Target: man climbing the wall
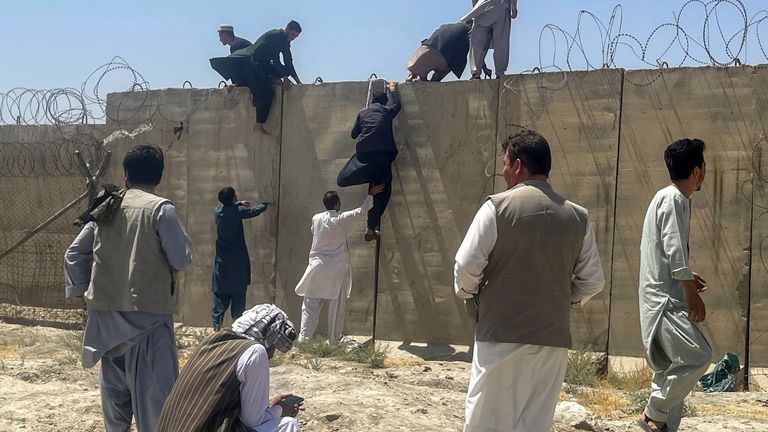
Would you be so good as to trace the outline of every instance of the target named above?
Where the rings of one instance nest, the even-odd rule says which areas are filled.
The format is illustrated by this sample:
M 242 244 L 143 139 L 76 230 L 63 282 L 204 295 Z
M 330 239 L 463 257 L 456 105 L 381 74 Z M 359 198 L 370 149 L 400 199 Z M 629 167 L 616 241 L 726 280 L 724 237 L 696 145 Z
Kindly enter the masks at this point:
M 405 81 L 410 82 L 416 80 L 427 81 L 429 73 L 433 73 L 429 81 L 436 82 L 442 81 L 448 73 L 452 72 L 460 79 L 467 64 L 467 54 L 469 50 L 469 31 L 471 26 L 464 22 L 441 25 L 429 38 L 424 40 L 405 66 L 410 73 Z
M 341 213 L 341 199 L 336 191 L 328 191 L 323 195 L 323 205 L 327 211 L 313 215 L 311 229 L 313 238 L 308 267 L 295 289 L 296 294 L 303 297 L 301 327 L 299 337 L 300 341 L 312 337 L 318 324 L 321 310 L 324 302 L 328 301 L 328 340 L 330 345 L 335 346 L 340 340 L 344 326 L 345 310 L 346 301 L 350 294 L 352 285 L 349 251 L 347 240 L 348 233 L 360 217 L 367 214 L 373 206 L 374 197 L 383 191 L 384 185 L 377 185 L 370 188 L 367 196 L 359 208 Z
M 301 84 L 293 63 L 293 58 L 291 52 L 291 42 L 297 38 L 303 30 L 297 21 L 290 21 L 284 29 L 276 29 L 266 32 L 253 44 L 250 57 L 253 70 L 252 81 L 250 85 L 253 98 L 253 103 L 257 111 L 257 121 L 254 127 L 254 132 L 266 133 L 264 126 L 268 118 L 274 97 L 274 88 L 276 84 L 281 84 L 286 89 L 290 84 L 288 77 L 292 77 L 296 84 Z M 282 54 L 282 64 L 279 58 Z
M 706 172 L 704 157 L 705 143 L 698 139 L 683 139 L 673 143 L 666 148 L 664 156 L 671 184 L 657 192 L 650 204 L 645 217 L 641 242 L 639 285 L 640 328 L 647 362 L 654 373 L 651 385 L 651 393 L 644 412 L 644 418 L 637 423 L 646 432 L 663 431 L 676 432 L 681 422 L 684 400 L 710 364 L 712 353 L 710 345 L 698 325 L 706 319 L 706 309 L 699 293 L 706 291 L 706 282 L 690 268 L 689 243 L 691 208 L 691 195 L 701 190 Z
M 191 264 L 190 241 L 171 201 L 154 194 L 164 171 L 163 151 L 155 146 L 141 145 L 129 150 L 123 161 L 126 190 L 120 192 L 121 198 L 111 198 L 103 204 L 108 210 L 102 212 L 100 207 L 93 211 L 95 221 L 89 222 L 67 250 L 65 256 L 66 294 L 68 298 L 85 296 L 88 308 L 81 360 L 83 367 L 90 368 L 100 361 L 100 388 L 104 427 L 109 432 L 129 431 L 134 417 L 138 432 L 153 432 L 164 403 L 178 375 L 178 365 L 173 320 L 178 301 L 177 272 L 185 269 Z
M 242 220 L 254 218 L 267 210 L 268 203 L 262 203 L 255 207 L 248 201 L 238 201 L 235 191 L 232 187 L 225 187 L 219 191 L 218 198 L 221 205 L 214 209 L 214 220 L 216 228 L 216 254 L 214 259 L 212 281 L 213 304 L 212 309 L 212 322 L 214 330 L 218 331 L 221 327 L 225 312 L 231 303 L 231 315 L 233 320 L 239 318 L 245 310 L 246 302 L 246 292 L 251 279 L 251 269 L 249 255 L 245 240 Z
M 367 230 L 365 234 L 365 241 L 372 241 L 380 238 L 380 221 L 390 199 L 392 177 L 391 166 L 398 152 L 394 139 L 393 122 L 401 108 L 400 98 L 396 82 L 387 83 L 383 80 L 376 80 L 369 83 L 370 104 L 358 113 L 351 135 L 352 138 L 357 140 L 355 154 L 342 169 L 337 178 L 338 187 L 344 187 L 369 183 L 369 189 L 375 185 L 384 184 L 384 191 L 374 197 L 373 207 L 368 213 Z M 392 96 L 392 105 L 387 107 L 388 93 Z
M 228 45 L 230 48 L 230 54 L 238 50 L 251 46 L 251 42 L 243 38 L 235 36 L 234 30 L 233 26 L 229 25 L 221 25 L 218 30 L 219 39 L 222 45 Z
M 475 2 L 472 11 L 460 19 L 463 23 L 472 19 L 473 25 L 470 34 L 470 49 L 469 54 L 470 66 L 472 75 L 470 79 L 479 79 L 485 65 L 485 58 L 492 45 L 494 52 L 494 62 L 497 78 L 505 73 L 509 62 L 509 55 L 511 20 L 518 17 L 517 0 L 480 0 Z

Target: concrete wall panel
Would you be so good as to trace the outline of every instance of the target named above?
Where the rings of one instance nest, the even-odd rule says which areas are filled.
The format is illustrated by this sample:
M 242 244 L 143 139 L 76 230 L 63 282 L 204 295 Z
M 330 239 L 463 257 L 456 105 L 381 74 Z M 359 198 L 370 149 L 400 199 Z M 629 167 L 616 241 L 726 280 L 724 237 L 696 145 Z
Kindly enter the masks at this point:
M 247 89 L 239 89 L 229 94 L 221 90 L 192 90 L 170 89 L 161 91 L 109 95 L 109 124 L 130 131 L 137 126 L 151 121 L 155 128 L 134 138 L 123 138 L 109 145 L 115 156 L 111 165 L 110 178 L 122 184 L 122 155 L 133 145 L 144 143 L 159 145 L 166 153 L 166 173 L 157 193 L 173 200 L 191 239 L 194 264 L 183 274 L 181 303 L 179 313 L 182 321 L 191 325 L 210 325 L 211 287 L 211 272 L 215 247 L 215 232 L 212 211 L 218 204 L 217 191 L 226 186 L 234 186 L 240 199 L 255 201 L 276 201 L 278 188 L 280 115 L 281 107 L 279 94 L 266 127 L 272 135 L 257 135 L 249 132 L 256 118 Z M 256 218 L 244 222 L 247 243 L 251 257 L 252 278 L 248 293 L 248 305 L 269 301 L 275 296 L 273 271 L 277 229 L 277 211 L 273 208 Z M 185 128 L 179 133 L 174 130 L 183 120 Z
M 562 73 L 527 75 L 505 77 L 501 89 L 499 113 L 498 144 L 502 143 L 510 135 L 519 131 L 521 126 L 534 129 L 546 137 L 551 146 L 553 161 L 550 180 L 555 190 L 570 200 L 587 208 L 596 233 L 598 248 L 602 259 L 606 280 L 610 283 L 613 239 L 616 175 L 616 164 L 618 153 L 622 75 L 622 70 L 600 70 L 587 73 Z M 606 283 L 605 289 L 591 300 L 582 310 L 571 313 L 573 345 L 605 352 L 607 346 L 610 284 Z M 498 177 L 496 190 L 500 191 L 506 188 L 503 178 Z M 502 167 L 500 159 L 496 171 L 500 173 Z M 503 151 L 497 146 L 500 156 Z
M 698 137 L 706 142 L 707 175 L 703 190 L 693 196 L 690 248 L 693 268 L 707 280 L 710 290 L 702 296 L 707 306 L 707 319 L 704 327 L 714 345 L 714 356 L 720 358 L 726 350 L 736 353 L 743 359 L 744 350 L 749 261 L 750 200 L 742 193 L 743 184 L 751 179 L 750 154 L 754 140 L 752 127 L 754 106 L 750 81 L 751 68 L 703 69 L 667 69 L 660 76 L 658 71 L 630 71 L 626 73 L 622 127 L 616 238 L 610 343 L 610 355 L 642 356 L 642 348 L 639 335 L 637 290 L 640 239 L 644 217 L 648 204 L 657 191 L 670 183 L 663 159 L 663 151 L 668 144 L 683 137 Z
M 752 75 L 752 86 L 757 99 L 755 118 L 754 144 L 752 150 L 752 165 L 753 171 L 752 188 L 745 186 L 744 191 L 753 193 L 752 221 L 753 225 L 752 238 L 750 323 L 749 342 L 749 368 L 761 367 L 760 371 L 754 370 L 753 374 L 761 374 L 757 378 L 763 381 L 761 385 L 765 387 L 766 375 L 768 364 L 768 69 L 764 66 L 755 69 Z
M 496 118 L 496 84 L 492 81 L 479 83 L 414 84 L 401 86 L 403 109 L 396 121 L 395 132 L 400 154 L 393 168 L 393 195 L 382 225 L 383 232 L 377 336 L 396 340 L 442 342 L 467 342 L 471 340 L 472 326 L 465 318 L 462 304 L 454 299 L 452 288 L 452 267 L 456 250 L 482 196 L 490 192 L 492 182 L 483 172 L 492 163 Z M 299 319 L 300 299 L 292 292 L 304 270 L 311 241 L 309 226 L 312 214 L 322 210 L 321 195 L 326 189 L 337 189 L 335 182 L 339 170 L 354 152 L 354 142 L 349 135 L 357 112 L 363 107 L 367 91 L 367 83 L 345 83 L 294 89 L 286 95 L 280 221 L 278 303 L 286 305 L 294 318 Z M 346 332 L 370 335 L 372 322 L 374 246 L 361 241 L 366 221 L 361 219 L 358 230 L 350 235 L 353 273 L 353 293 L 348 304 Z M 357 207 L 367 191 L 365 185 L 341 190 L 343 208 Z

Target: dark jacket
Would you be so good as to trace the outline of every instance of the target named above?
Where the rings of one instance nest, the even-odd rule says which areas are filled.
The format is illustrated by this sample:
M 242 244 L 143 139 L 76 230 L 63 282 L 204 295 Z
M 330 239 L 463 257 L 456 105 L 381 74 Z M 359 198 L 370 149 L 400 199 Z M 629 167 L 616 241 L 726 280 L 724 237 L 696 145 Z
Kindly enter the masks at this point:
M 263 34 L 257 41 L 253 43 L 253 49 L 251 52 L 251 61 L 256 64 L 268 64 L 281 65 L 280 54 L 282 54 L 284 65 L 289 76 L 295 76 L 296 74 L 290 49 L 290 43 L 284 29 L 274 29 Z
M 469 32 L 471 28 L 469 24 L 458 22 L 460 23 L 445 24 L 438 28 L 429 38 L 422 41 L 422 44 L 430 47 L 439 50 L 444 57 L 451 70 L 460 79 L 467 64 L 467 58 L 470 46 L 469 41 Z
M 250 283 L 251 271 L 248 249 L 245 241 L 242 220 L 256 217 L 267 209 L 267 204 L 262 204 L 252 208 L 247 208 L 240 205 L 220 206 L 214 209 L 214 215 L 217 235 L 216 242 L 216 252 L 214 262 L 212 280 L 212 291 L 221 294 L 235 294 L 244 293 Z
M 377 152 L 388 152 L 397 154 L 397 148 L 394 140 L 393 129 L 393 121 L 401 109 L 400 98 L 397 91 L 391 93 L 393 106 L 387 107 L 387 92 L 378 91 L 373 93 L 372 102 L 369 106 L 358 113 L 356 121 L 351 133 L 351 137 L 357 140 L 356 153 Z
M 251 46 L 251 42 L 243 38 L 237 37 L 235 36 L 233 41 L 231 45 L 230 46 L 230 53 L 233 53 L 238 50 Z

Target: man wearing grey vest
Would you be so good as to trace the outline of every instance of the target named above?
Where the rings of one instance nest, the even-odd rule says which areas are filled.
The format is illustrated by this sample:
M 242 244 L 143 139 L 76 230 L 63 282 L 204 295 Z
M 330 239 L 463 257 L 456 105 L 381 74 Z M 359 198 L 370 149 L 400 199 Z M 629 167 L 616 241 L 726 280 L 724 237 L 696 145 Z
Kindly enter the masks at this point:
M 101 361 L 100 388 L 105 431 L 129 431 L 134 417 L 138 432 L 153 432 L 164 403 L 178 375 L 178 365 L 173 324 L 178 299 L 177 272 L 186 269 L 191 263 L 190 245 L 188 235 L 178 219 L 175 208 L 169 200 L 155 195 L 154 190 L 161 180 L 164 167 L 163 152 L 157 147 L 142 145 L 129 150 L 123 161 L 126 189 L 119 209 L 111 219 L 88 223 L 65 253 L 66 297 L 85 297 L 88 307 L 81 360 L 83 367 L 89 368 Z
M 490 197 L 478 211 L 457 253 L 454 273 L 456 295 L 464 299 L 476 322 L 475 341 L 471 375 L 466 403 L 464 432 L 549 432 L 559 392 L 564 378 L 571 342 L 569 316 L 571 308 L 577 308 L 604 288 L 604 276 L 593 229 L 586 210 L 558 195 L 547 182 L 551 166 L 550 148 L 545 138 L 534 131 L 524 131 L 508 138 L 504 144 L 503 175 L 509 190 Z

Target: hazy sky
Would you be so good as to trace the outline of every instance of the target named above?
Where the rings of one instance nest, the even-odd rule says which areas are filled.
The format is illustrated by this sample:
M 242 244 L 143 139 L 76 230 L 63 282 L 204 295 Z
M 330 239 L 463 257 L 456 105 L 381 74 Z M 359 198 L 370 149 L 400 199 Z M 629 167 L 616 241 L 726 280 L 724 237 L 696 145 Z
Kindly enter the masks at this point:
M 441 24 L 458 20 L 470 7 L 470 0 L 397 0 L 383 1 L 361 0 L 253 0 L 249 1 L 161 0 L 100 1 L 92 0 L 3 0 L 0 9 L 0 50 L 3 60 L 0 70 L 0 93 L 16 87 L 41 88 L 78 87 L 91 71 L 116 56 L 121 56 L 148 80 L 152 88 L 179 87 L 188 79 L 197 87 L 214 87 L 221 79 L 208 65 L 208 58 L 227 55 L 229 48 L 219 45 L 216 30 L 220 23 L 234 24 L 237 34 L 253 41 L 264 31 L 283 26 L 292 18 L 302 23 L 305 32 L 293 44 L 295 63 L 303 82 L 310 82 L 319 75 L 327 81 L 366 80 L 372 72 L 386 79 L 401 81 L 407 75 L 403 65 L 419 43 Z M 510 74 L 530 69 L 539 64 L 540 35 L 545 25 L 554 24 L 572 33 L 576 32 L 578 12 L 583 9 L 592 11 L 607 25 L 616 2 L 596 0 L 519 0 L 519 18 L 513 23 Z M 623 1 L 623 31 L 634 35 L 644 43 L 650 33 L 660 24 L 671 21 L 684 2 L 679 0 Z M 588 17 L 583 16 L 581 35 L 591 62 L 599 66 L 602 62 L 600 34 Z M 719 22 L 730 38 L 743 24 L 739 10 L 725 4 L 718 12 Z M 691 35 L 702 41 L 702 6 L 692 5 L 682 19 Z M 757 28 L 750 31 L 747 53 L 739 56 L 751 63 L 768 63 L 756 43 Z M 651 53 L 662 52 L 675 31 L 673 27 L 663 27 L 652 42 Z M 626 48 L 621 48 L 617 57 L 619 67 L 634 68 L 643 66 Z M 550 33 L 544 33 L 542 46 L 546 64 L 551 64 L 554 47 Z M 765 0 L 744 0 L 750 18 L 768 5 Z M 566 68 L 566 45 L 562 38 L 557 46 L 557 64 Z M 711 25 L 714 52 L 724 53 L 722 41 L 718 43 L 717 22 Z M 680 50 L 676 46 L 665 58 L 671 65 L 680 60 Z M 768 51 L 768 23 L 767 19 L 759 30 Z M 119 76 L 111 80 L 106 91 L 122 90 Z M 584 68 L 585 61 L 575 54 L 573 68 Z M 704 52 L 696 47 L 695 55 L 706 61 Z M 655 62 L 655 54 L 648 56 Z

